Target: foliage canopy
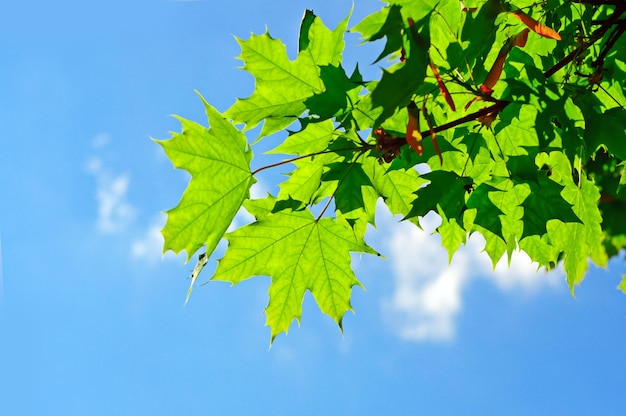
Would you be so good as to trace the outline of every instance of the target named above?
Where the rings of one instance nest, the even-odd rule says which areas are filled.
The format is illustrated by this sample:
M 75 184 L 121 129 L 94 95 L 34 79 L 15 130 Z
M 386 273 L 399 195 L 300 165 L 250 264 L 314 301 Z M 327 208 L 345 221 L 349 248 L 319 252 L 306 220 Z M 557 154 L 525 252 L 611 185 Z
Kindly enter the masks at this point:
M 358 68 L 346 72 L 341 63 L 348 17 L 331 30 L 309 10 L 302 19 L 296 60 L 289 60 L 285 46 L 267 32 L 239 41 L 244 69 L 255 77 L 257 87 L 248 98 L 238 99 L 224 114 L 204 101 L 209 128 L 181 118 L 182 132 L 159 142 L 176 168 L 185 169 L 193 176 L 178 205 L 167 212 L 164 250 L 186 251 L 189 259 L 204 246 L 192 283 L 223 236 L 229 244 L 211 279 L 236 283 L 254 276 L 271 276 L 267 314 L 272 340 L 301 316 L 304 292 L 311 291 L 322 311 L 340 324 L 350 305 L 351 287 L 360 284 L 350 267 L 350 252 L 377 254 L 364 240 L 367 224 L 373 225 L 377 201 L 382 198 L 388 209 L 418 226 L 421 217 L 432 211 L 443 219 L 437 230 L 451 258 L 471 233 L 480 233 L 487 240 L 484 250 L 494 263 L 520 249 L 541 267 L 552 269 L 561 261 L 571 290 L 582 281 L 590 260 L 602 267 L 626 245 L 626 170 L 626 38 L 626 2 L 615 0 L 511 0 L 393 0 L 349 30 L 360 33 L 365 42 L 380 42 L 383 50 L 374 62 L 387 62 L 379 80 L 364 80 Z M 276 195 L 251 200 L 249 190 L 260 170 L 287 165 L 293 168 Z M 283 161 L 251 169 L 253 145 L 262 138 L 289 128 L 287 139 L 270 152 L 285 155 Z M 256 220 L 231 232 L 226 231 L 241 206 Z M 261 124 L 260 136 L 250 144 L 243 133 Z M 626 291 L 626 277 L 619 286 Z

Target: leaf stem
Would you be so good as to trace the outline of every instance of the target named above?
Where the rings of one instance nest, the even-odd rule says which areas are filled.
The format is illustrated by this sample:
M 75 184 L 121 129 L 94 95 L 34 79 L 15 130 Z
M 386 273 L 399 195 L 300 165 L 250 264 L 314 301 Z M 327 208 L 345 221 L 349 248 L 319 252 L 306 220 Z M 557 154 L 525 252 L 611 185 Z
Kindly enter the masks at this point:
M 362 152 L 372 149 L 376 146 L 372 144 L 364 143 L 362 146 L 345 148 L 335 149 L 329 149 L 304 155 L 299 156 L 281 161 L 276 163 L 260 167 L 252 172 L 251 175 L 253 176 L 262 171 L 271 168 L 294 162 L 303 159 L 319 155 L 331 153 L 336 153 L 344 151 L 356 151 L 358 150 Z

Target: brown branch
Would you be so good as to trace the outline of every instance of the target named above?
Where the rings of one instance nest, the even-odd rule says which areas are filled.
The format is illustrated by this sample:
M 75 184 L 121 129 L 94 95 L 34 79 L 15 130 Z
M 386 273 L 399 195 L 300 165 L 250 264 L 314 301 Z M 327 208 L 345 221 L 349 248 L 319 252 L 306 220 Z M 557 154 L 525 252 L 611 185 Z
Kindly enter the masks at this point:
M 429 130 L 419 133 L 415 131 L 411 134 L 422 136 L 430 135 L 433 140 L 433 146 L 441 161 L 441 156 L 436 143 L 435 134 L 455 127 L 470 121 L 479 121 L 486 125 L 491 124 L 485 119 L 489 118 L 491 122 L 510 102 L 502 100 L 497 100 L 492 106 L 484 108 L 473 113 L 434 128 L 429 122 Z M 379 161 L 390 162 L 400 154 L 400 148 L 408 143 L 406 135 L 396 136 L 385 131 L 382 128 L 374 129 L 374 133 L 377 137 L 376 150 L 379 155 Z M 430 118 L 425 114 L 427 122 Z M 417 153 L 421 155 L 420 151 L 416 150 Z
M 584 4 L 600 6 L 603 5 L 611 5 L 618 6 L 621 4 L 623 4 L 623 0 L 571 0 L 573 3 L 577 3 Z
M 594 61 L 593 66 L 598 69 L 602 68 L 604 64 L 604 60 L 609 51 L 610 51 L 617 41 L 622 35 L 626 30 L 626 24 L 619 24 L 615 29 L 609 36 L 607 41 L 604 45 L 604 49 L 601 52 L 597 59 Z
M 484 108 L 460 118 L 439 126 L 433 127 L 432 132 L 437 133 L 450 129 L 470 121 L 476 120 L 487 115 L 501 112 L 511 102 L 502 100 L 498 100 L 491 106 Z M 336 153 L 344 151 L 358 151 L 362 153 L 372 149 L 376 148 L 376 144 L 366 143 L 360 146 L 351 147 L 336 149 L 329 149 L 292 158 L 258 168 L 251 173 L 253 176 L 262 171 L 271 168 L 276 167 L 310 157 L 330 153 Z M 394 137 L 395 141 L 399 142 L 401 146 L 406 144 L 406 137 Z M 430 135 L 431 131 L 430 129 L 420 133 L 423 136 Z
M 480 118 L 486 116 L 490 114 L 502 112 L 501 111 L 512 102 L 502 100 L 498 100 L 494 105 L 487 107 L 465 116 L 447 123 L 434 127 L 432 131 L 435 133 L 438 133 L 455 127 L 470 121 L 478 120 Z M 426 136 L 431 134 L 431 129 L 419 133 L 423 136 Z M 406 137 L 398 137 L 398 140 L 406 142 Z
M 332 153 L 336 153 L 344 151 L 357 151 L 364 152 L 371 149 L 375 148 L 374 144 L 365 143 L 364 145 L 356 147 L 343 148 L 337 149 L 329 149 L 296 157 L 285 160 L 258 168 L 250 173 L 252 176 L 264 170 L 271 168 L 276 167 L 310 157 L 325 154 Z
M 616 8 L 612 16 L 600 27 L 593 33 L 588 41 L 586 41 L 580 46 L 556 64 L 551 68 L 544 72 L 544 76 L 547 78 L 553 75 L 581 54 L 604 36 L 604 35 L 615 22 L 619 19 L 626 9 L 625 1 L 615 2 Z M 578 1 L 581 3 L 585 3 L 590 0 Z M 610 3 L 601 3 L 605 5 Z M 594 2 L 589 4 L 595 4 Z

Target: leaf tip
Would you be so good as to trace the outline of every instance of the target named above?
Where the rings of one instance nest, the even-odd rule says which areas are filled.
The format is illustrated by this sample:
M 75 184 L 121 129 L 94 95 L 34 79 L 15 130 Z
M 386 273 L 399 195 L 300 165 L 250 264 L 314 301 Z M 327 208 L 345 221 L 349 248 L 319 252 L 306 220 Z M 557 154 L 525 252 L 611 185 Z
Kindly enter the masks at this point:
M 272 349 L 273 343 L 277 335 L 277 334 L 270 336 L 270 343 L 269 341 L 268 351 Z

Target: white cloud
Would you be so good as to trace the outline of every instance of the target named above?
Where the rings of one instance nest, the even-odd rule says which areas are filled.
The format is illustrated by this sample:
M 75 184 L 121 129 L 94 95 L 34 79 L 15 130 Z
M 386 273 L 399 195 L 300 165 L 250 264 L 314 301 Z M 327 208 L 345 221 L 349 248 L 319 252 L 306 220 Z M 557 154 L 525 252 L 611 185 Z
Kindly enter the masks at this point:
M 97 135 L 92 139 L 92 146 L 97 149 L 105 146 L 109 143 L 111 139 L 109 134 L 105 133 L 101 133 Z
M 462 311 L 463 305 L 462 298 L 463 290 L 473 279 L 484 278 L 491 281 L 504 291 L 520 290 L 530 294 L 545 286 L 555 287 L 563 281 L 562 272 L 551 272 L 537 271 L 537 267 L 525 253 L 517 252 L 513 254 L 509 270 L 506 258 L 500 260 L 494 272 L 487 254 L 481 252 L 484 246 L 484 241 L 481 236 L 476 235 L 469 239 L 466 246 L 460 247 L 449 266 L 447 252 L 441 245 L 441 237 L 431 232 L 440 224 L 440 220 L 435 214 L 430 214 L 421 220 L 424 231 L 407 222 L 400 223 L 389 215 L 381 216 L 378 229 L 385 230 L 388 237 L 383 251 L 391 262 L 395 283 L 395 290 L 391 298 L 384 300 L 383 307 L 386 319 L 394 331 L 402 338 L 419 341 L 448 341 L 453 339 L 455 334 L 455 317 Z M 386 208 L 380 207 L 382 212 L 386 212 Z
M 164 240 L 160 230 L 161 230 L 162 226 L 156 223 L 149 226 L 145 234 L 140 238 L 133 241 L 131 248 L 131 256 L 135 259 L 143 259 L 150 263 L 155 263 L 159 261 L 163 258 L 162 253 Z
M 130 182 L 130 178 L 128 174 L 113 175 L 104 167 L 101 160 L 96 157 L 92 157 L 87 163 L 86 170 L 96 178 L 96 197 L 98 204 L 98 217 L 96 223 L 97 227 L 101 232 L 109 234 L 123 231 L 134 219 L 135 211 L 134 207 L 127 201 L 127 194 Z
M 550 272 L 543 270 L 538 270 L 538 265 L 532 262 L 529 256 L 524 251 L 518 251 L 513 254 L 509 265 L 506 256 L 501 259 L 497 264 L 495 270 L 491 270 L 491 262 L 484 253 L 476 258 L 482 260 L 484 276 L 490 278 L 501 289 L 506 291 L 521 290 L 527 293 L 533 293 L 545 286 L 556 288 L 562 285 L 565 276 L 560 268 Z M 480 236 L 476 236 L 471 239 L 476 242 L 481 241 L 481 244 L 475 244 L 476 247 L 484 247 L 484 239 Z M 476 254 L 480 251 L 475 250 Z

